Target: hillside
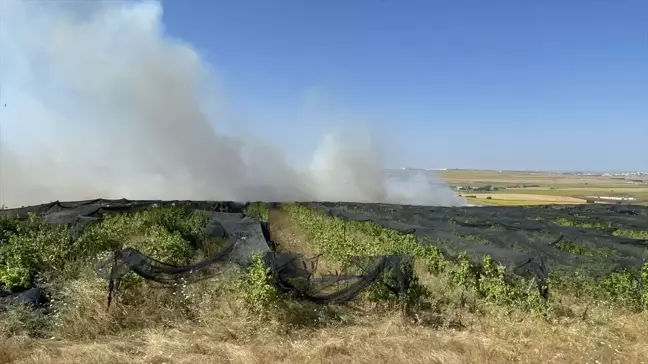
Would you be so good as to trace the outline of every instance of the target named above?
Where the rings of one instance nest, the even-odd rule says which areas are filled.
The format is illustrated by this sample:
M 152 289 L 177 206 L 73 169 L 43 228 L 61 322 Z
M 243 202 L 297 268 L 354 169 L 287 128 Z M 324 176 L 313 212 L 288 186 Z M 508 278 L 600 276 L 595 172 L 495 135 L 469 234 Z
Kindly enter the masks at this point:
M 58 202 L 0 212 L 0 336 L 0 363 L 209 363 L 218 362 L 275 363 L 338 362 L 359 363 L 404 362 L 412 363 L 599 362 L 638 363 L 648 357 L 645 344 L 648 303 L 648 264 L 648 207 L 625 205 L 567 205 L 469 208 L 337 203 L 272 204 L 268 203 L 241 204 L 232 202 L 95 200 L 79 202 Z

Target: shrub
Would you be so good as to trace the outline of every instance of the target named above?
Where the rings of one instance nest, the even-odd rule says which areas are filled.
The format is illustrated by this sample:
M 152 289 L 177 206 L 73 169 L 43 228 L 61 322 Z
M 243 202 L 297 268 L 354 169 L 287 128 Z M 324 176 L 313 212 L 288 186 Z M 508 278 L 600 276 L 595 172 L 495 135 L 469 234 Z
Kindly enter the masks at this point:
M 636 279 L 628 272 L 624 270 L 613 272 L 601 279 L 600 284 L 600 294 L 602 298 L 611 302 L 620 304 L 633 309 L 641 309 L 642 301 L 641 282 Z
M 235 284 L 235 288 L 242 296 L 248 308 L 253 314 L 257 315 L 261 318 L 267 318 L 272 311 L 278 307 L 280 293 L 278 291 L 272 283 L 271 270 L 266 265 L 261 254 L 254 254 L 252 262 L 248 270 Z
M 77 250 L 85 252 L 89 256 L 94 256 L 103 251 L 131 247 L 139 250 L 157 259 L 174 264 L 186 264 L 195 254 L 195 248 L 203 237 L 202 230 L 206 225 L 209 219 L 203 214 L 196 211 L 192 212 L 180 207 L 170 206 L 172 207 L 153 207 L 139 212 L 109 215 L 104 218 L 101 223 L 91 227 L 77 240 Z
M 64 227 L 51 227 L 38 216 L 30 213 L 25 220 L 13 219 L 14 220 L 4 219 L 0 247 L 0 286 L 10 289 L 17 287 L 30 287 L 40 271 L 62 271 L 68 263 L 72 253 L 68 236 L 68 229 Z
M 247 216 L 257 219 L 261 221 L 268 221 L 269 211 L 268 204 L 261 202 L 253 202 L 248 205 L 245 212 Z
M 175 206 L 153 207 L 138 212 L 108 215 L 100 222 L 86 228 L 79 237 L 71 241 L 68 228 L 63 226 L 51 226 L 34 214 L 29 214 L 25 220 L 14 218 L 0 218 L 0 286 L 8 289 L 32 286 L 38 275 L 56 279 L 71 279 L 77 277 L 81 267 L 105 252 L 130 247 L 137 249 L 157 259 L 174 264 L 187 264 L 196 255 L 195 246 L 203 238 L 202 231 L 208 220 L 205 214 Z

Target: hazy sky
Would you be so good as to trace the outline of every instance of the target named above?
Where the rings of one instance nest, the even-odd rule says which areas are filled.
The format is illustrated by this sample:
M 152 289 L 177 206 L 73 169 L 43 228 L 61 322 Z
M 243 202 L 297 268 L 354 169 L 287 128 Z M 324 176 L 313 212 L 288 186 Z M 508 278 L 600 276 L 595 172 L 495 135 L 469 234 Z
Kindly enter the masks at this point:
M 466 204 L 451 189 L 428 174 L 412 174 L 395 178 L 384 175 L 383 167 L 420 162 L 401 152 L 407 142 L 402 136 L 390 137 L 399 125 L 378 116 L 377 109 L 357 105 L 326 83 L 326 76 L 314 64 L 311 79 L 294 82 L 308 66 L 275 79 L 270 76 L 284 73 L 286 64 L 253 61 L 263 56 L 266 45 L 252 45 L 253 52 L 245 52 L 245 27 L 239 22 L 240 33 L 224 27 L 201 30 L 200 10 L 220 14 L 216 9 L 196 9 L 183 21 L 181 12 L 154 1 L 36 1 L 4 0 L 0 2 L 0 180 L 0 205 L 17 206 L 57 200 L 79 200 L 96 198 L 233 200 L 240 201 L 350 201 L 456 205 Z M 211 32 L 235 34 L 223 45 L 209 39 Z M 275 57 L 302 57 L 273 44 Z M 164 13 L 177 14 L 181 24 L 177 34 L 171 29 L 175 21 L 164 18 Z M 234 57 L 229 65 L 214 54 L 222 45 L 223 53 Z M 186 29 L 196 34 L 181 34 Z
M 101 3 L 97 1 L 37 1 L 0 0 L 0 132 L 4 145 L 38 145 L 44 139 L 58 152 L 38 152 L 63 161 L 84 157 L 76 161 L 79 173 L 105 155 L 116 154 L 107 146 L 122 143 L 124 135 L 145 135 L 161 116 L 174 119 L 173 126 L 156 132 L 170 134 L 150 142 L 173 156 L 203 150 L 193 135 L 205 135 L 202 118 L 220 131 L 243 135 L 250 145 L 258 145 L 249 138 L 264 140 L 290 165 L 311 165 L 314 152 L 321 146 L 324 134 L 342 126 L 355 131 L 347 143 L 368 130 L 382 155 L 370 157 L 375 166 L 440 168 L 591 170 L 648 170 L 648 1 L 546 0 L 521 1 L 445 0 L 262 0 L 161 1 L 161 6 L 131 1 L 131 8 L 116 0 Z M 88 141 L 88 134 L 100 139 L 107 147 L 90 158 L 87 153 L 77 153 L 71 139 Z M 178 146 L 170 144 L 189 118 L 195 127 Z M 139 145 L 120 150 L 125 161 L 131 160 Z M 172 103 L 184 96 L 182 109 Z M 115 158 L 110 169 L 123 168 Z M 365 142 L 366 157 L 373 153 Z
M 169 1 L 163 1 L 166 31 L 192 44 L 211 63 L 238 116 L 263 128 L 262 132 L 284 141 L 296 156 L 312 142 L 290 131 L 314 122 L 312 117 L 304 119 L 304 105 L 317 116 L 317 107 L 334 108 L 376 125 L 385 139 L 402 151 L 397 162 L 419 167 L 620 170 L 648 169 L 648 1 L 550 0 L 546 1 L 354 0 L 298 1 Z

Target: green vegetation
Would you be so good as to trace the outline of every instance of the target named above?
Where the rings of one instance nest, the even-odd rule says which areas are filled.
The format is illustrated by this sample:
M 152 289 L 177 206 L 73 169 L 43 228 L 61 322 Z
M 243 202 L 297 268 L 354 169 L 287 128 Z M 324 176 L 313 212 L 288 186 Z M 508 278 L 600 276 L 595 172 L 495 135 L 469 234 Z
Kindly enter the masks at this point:
M 593 257 L 602 254 L 606 254 L 606 250 L 600 248 L 596 249 L 589 248 L 582 245 L 576 244 L 567 240 L 563 240 L 554 245 L 556 248 L 565 251 L 572 253 L 576 255 L 580 255 L 589 257 Z
M 241 293 L 246 304 L 250 311 L 262 318 L 266 318 L 273 310 L 277 308 L 280 301 L 280 295 L 278 291 L 272 283 L 271 273 L 270 269 L 264 263 L 262 254 L 255 254 L 252 260 L 252 263 L 247 272 L 235 284 L 235 288 Z
M 137 249 L 157 259 L 174 264 L 187 264 L 196 254 L 194 248 L 203 238 L 201 229 L 207 224 L 207 217 L 201 213 L 178 207 L 158 207 L 136 212 L 110 215 L 97 224 L 89 227 L 76 239 L 70 239 L 70 233 L 66 227 L 52 227 L 35 214 L 29 214 L 25 220 L 14 217 L 0 217 L 0 288 L 10 289 L 31 286 L 37 279 L 58 280 L 73 279 L 101 255 L 119 249 L 130 247 Z
M 553 222 L 559 225 L 564 226 L 570 226 L 588 228 L 608 229 L 613 227 L 612 223 L 608 221 L 598 221 L 594 222 L 582 221 L 571 220 L 561 217 L 560 217 L 553 220 Z
M 246 210 L 246 215 L 253 218 L 263 221 L 268 221 L 269 208 L 267 204 L 262 202 L 254 202 L 249 204 Z
M 81 271 L 100 256 L 116 249 L 132 247 L 163 261 L 179 264 L 186 264 L 203 256 L 196 249 L 204 239 L 201 232 L 207 221 L 206 215 L 179 207 L 156 207 L 137 212 L 109 215 L 99 223 L 88 228 L 71 243 L 68 230 L 63 227 L 52 227 L 33 214 L 24 219 L 2 218 L 0 254 L 0 284 L 7 289 L 32 286 L 36 280 L 55 281 L 77 279 Z M 530 282 L 504 274 L 505 269 L 488 260 L 476 265 L 469 262 L 465 255 L 454 258 L 446 257 L 433 245 L 420 243 L 414 236 L 398 232 L 367 222 L 348 221 L 330 217 L 302 205 L 286 204 L 280 208 L 311 238 L 316 248 L 330 261 L 341 267 L 348 266 L 352 256 L 411 255 L 425 267 L 425 272 L 432 274 L 448 274 L 457 285 L 470 290 L 483 299 L 533 310 L 539 310 L 537 290 L 529 290 Z M 645 293 L 637 286 L 630 287 L 631 273 L 616 272 L 595 283 L 607 299 L 637 303 Z M 243 285 L 253 288 L 246 292 L 253 311 L 260 313 L 273 301 L 276 293 L 269 289 L 260 262 L 257 258 Z M 613 250 L 578 244 L 564 240 L 557 244 L 556 248 L 586 257 L 613 255 Z M 576 226 L 588 228 L 611 228 L 608 222 L 586 222 L 557 218 L 552 221 L 562 226 Z M 247 214 L 268 220 L 268 205 L 261 203 L 249 204 Z M 642 239 L 647 232 L 623 229 L 616 229 L 615 235 Z M 411 295 L 421 299 L 427 295 L 426 289 L 414 282 Z M 380 292 L 377 287 L 367 296 L 376 299 L 388 299 L 389 292 Z M 488 245 L 489 239 L 478 235 L 466 235 L 462 238 Z M 563 277 L 552 277 L 556 287 L 571 286 Z M 597 289 L 590 289 L 591 294 Z
M 512 305 L 527 310 L 542 311 L 542 301 L 537 290 L 529 290 L 529 281 L 516 277 L 511 277 L 504 274 L 505 268 L 486 258 L 481 266 L 473 264 L 463 255 L 454 260 L 446 257 L 434 246 L 420 243 L 413 235 L 401 233 L 367 222 L 348 221 L 329 217 L 302 205 L 284 205 L 283 209 L 295 220 L 300 228 L 311 236 L 313 242 L 319 250 L 332 260 L 343 263 L 348 261 L 351 256 L 362 255 L 386 255 L 399 254 L 410 255 L 421 261 L 431 274 L 449 274 L 455 283 L 464 288 L 471 290 L 481 297 L 498 304 Z
M 37 270 L 54 271 L 64 269 L 66 264 L 71 261 L 72 256 L 75 252 L 68 240 L 68 232 L 66 228 L 52 228 L 39 217 L 30 214 L 24 222 L 16 219 L 2 218 L 1 222 L 2 228 L 0 232 L 0 287 L 4 286 L 8 288 L 21 287 L 28 287 L 35 281 Z
M 0 285 L 6 290 L 39 284 L 56 290 L 50 315 L 44 315 L 25 308 L 12 310 L 1 317 L 6 332 L 11 335 L 23 332 L 37 336 L 58 335 L 93 337 L 142 329 L 166 320 L 203 320 L 202 315 L 225 300 L 238 306 L 237 313 L 261 322 L 276 321 L 289 327 L 340 322 L 339 310 L 314 305 L 280 293 L 272 284 L 270 273 L 261 256 L 255 256 L 252 265 L 244 272 L 235 269 L 222 277 L 188 286 L 180 282 L 174 290 L 157 290 L 132 275 L 122 283 L 118 307 L 105 314 L 97 314 L 105 309 L 105 282 L 95 276 L 89 268 L 97 259 L 117 249 L 132 247 L 163 261 L 186 265 L 210 254 L 200 247 L 208 243 L 202 232 L 208 221 L 207 215 L 177 206 L 166 206 L 107 216 L 72 239 L 68 228 L 51 226 L 35 215 L 23 219 L 3 217 L 0 222 Z M 405 295 L 397 295 L 386 286 L 394 286 L 395 276 L 391 272 L 384 277 L 386 285 L 375 284 L 361 296 L 359 301 L 391 309 L 397 308 L 409 318 L 437 312 L 443 306 L 466 305 L 465 297 L 472 297 L 471 307 L 489 306 L 500 307 L 544 317 L 565 315 L 564 297 L 575 297 L 584 302 L 599 302 L 636 311 L 648 309 L 648 284 L 648 263 L 639 273 L 620 270 L 595 279 L 585 275 L 568 276 L 559 270 L 553 272 L 548 282 L 551 295 L 549 302 L 542 299 L 534 282 L 508 273 L 507 269 L 487 256 L 480 262 L 471 261 L 465 253 L 455 257 L 446 256 L 434 245 L 419 241 L 415 236 L 388 229 L 370 222 L 349 221 L 329 216 L 300 204 L 283 204 L 279 208 L 295 228 L 304 233 L 310 251 L 322 253 L 329 267 L 349 268 L 353 256 L 407 255 L 415 259 L 404 264 L 414 277 Z M 614 252 L 565 241 L 557 243 L 555 247 L 584 257 L 609 256 Z M 268 205 L 261 203 L 248 205 L 247 214 L 266 220 L 270 217 Z M 609 224 L 577 222 L 565 219 L 554 219 L 562 226 L 579 226 L 594 229 L 610 228 Z M 441 294 L 431 281 L 440 282 L 444 290 L 462 292 L 453 304 L 446 294 Z M 616 229 L 617 236 L 643 237 L 644 231 Z M 462 237 L 488 246 L 488 238 L 471 233 Z M 75 321 L 89 322 L 94 331 L 89 333 Z
M 604 341 L 629 323 L 644 321 L 648 305 L 648 263 L 638 272 L 619 270 L 595 279 L 589 273 L 575 274 L 553 269 L 548 282 L 550 297 L 547 302 L 541 298 L 534 282 L 514 276 L 486 255 L 480 262 L 470 261 L 465 253 L 451 258 L 427 241 L 368 222 L 347 221 L 327 215 L 300 204 L 285 204 L 270 212 L 271 207 L 260 202 L 248 205 L 247 214 L 273 223 L 278 213 L 292 231 L 289 237 L 304 245 L 304 251 L 321 254 L 327 269 L 346 269 L 352 256 L 400 254 L 412 256 L 414 260 L 405 262 L 405 268 L 415 274 L 406 295 L 397 295 L 386 286 L 394 286 L 396 275 L 389 273 L 382 278 L 387 285 L 374 284 L 353 303 L 340 306 L 319 306 L 278 291 L 260 255 L 254 256 L 251 267 L 244 271 L 236 267 L 226 268 L 218 277 L 188 285 L 182 282 L 170 289 L 160 289 L 132 276 L 122 282 L 116 304 L 106 309 L 106 282 L 96 276 L 90 267 L 97 259 L 123 247 L 133 247 L 164 261 L 186 264 L 212 254 L 220 243 L 207 240 L 202 231 L 208 220 L 204 214 L 176 206 L 153 207 L 136 212 L 110 215 L 76 235 L 66 228 L 49 225 L 33 214 L 24 219 L 0 218 L 0 280 L 3 290 L 36 284 L 46 287 L 53 295 L 51 305 L 42 311 L 20 306 L 0 314 L 0 361 L 12 362 L 12 352 L 25 352 L 37 359 L 46 355 L 34 348 L 46 347 L 57 363 L 74 362 L 73 358 L 93 358 L 98 363 L 119 352 L 121 362 L 136 362 L 140 359 L 124 360 L 125 347 L 135 357 L 144 345 L 151 345 L 150 362 L 175 362 L 154 356 L 170 345 L 186 361 L 186 353 L 204 352 L 219 356 L 224 349 L 205 349 L 211 344 L 226 347 L 260 347 L 288 358 L 305 339 L 309 346 L 302 362 L 312 360 L 312 346 L 325 345 L 358 336 L 362 345 L 349 345 L 357 350 L 378 335 L 381 339 L 371 345 L 371 353 L 398 339 L 399 347 L 414 342 L 426 332 L 443 333 L 470 327 L 463 335 L 484 329 L 484 339 L 522 327 L 514 337 L 554 338 L 576 329 L 579 338 L 587 338 L 590 330 L 606 328 Z M 598 257 L 613 253 L 590 245 L 563 240 L 555 247 L 583 257 Z M 584 216 L 572 216 L 576 221 L 558 219 L 562 226 L 580 226 L 587 229 L 610 229 L 604 224 L 583 225 Z M 490 235 L 498 225 L 473 219 L 454 219 L 455 224 L 483 224 Z M 641 239 L 646 231 L 617 228 L 614 235 Z M 410 330 L 383 340 L 386 331 L 394 325 L 393 315 L 397 315 L 399 330 Z M 472 233 L 462 236 L 478 244 L 490 244 L 488 237 Z M 471 356 L 482 363 L 494 354 L 490 352 Z M 624 315 L 618 326 L 607 328 L 620 311 Z M 67 356 L 58 353 L 59 347 L 78 348 Z M 418 345 L 427 351 L 431 338 L 426 336 Z M 561 353 L 583 352 L 570 347 L 559 348 Z M 101 356 L 92 350 L 112 344 Z M 528 350 L 528 343 L 510 352 L 522 353 Z M 548 233 L 537 232 L 538 239 L 548 240 Z M 642 333 L 634 330 L 628 337 L 644 337 Z M 237 354 L 228 354 L 233 361 L 241 360 Z M 280 245 L 286 236 L 274 235 Z M 638 359 L 646 350 L 636 349 Z M 14 346 L 27 341 L 29 346 Z M 261 355 L 259 362 L 269 359 Z M 330 354 L 332 349 L 321 349 Z
M 648 240 L 648 231 L 644 230 L 619 229 L 618 229 L 613 232 L 613 236 L 625 237 L 633 239 L 644 240 Z
M 487 245 L 491 244 L 491 242 L 486 238 L 479 235 L 472 234 L 470 235 L 459 235 L 463 238 L 468 240 L 473 241 L 477 243 Z
M 310 234 L 319 250 L 328 256 L 343 262 L 347 256 L 366 254 L 409 254 L 422 261 L 431 274 L 450 274 L 454 283 L 489 301 L 537 312 L 546 312 L 547 306 L 539 299 L 537 289 L 529 289 L 532 285 L 530 281 L 505 275 L 505 267 L 493 265 L 492 260 L 486 259 L 481 265 L 475 265 L 469 262 L 465 255 L 453 259 L 446 257 L 434 246 L 419 243 L 414 236 L 393 231 L 368 222 L 345 221 L 341 219 L 330 217 L 300 205 L 284 205 L 283 209 L 291 215 L 302 229 Z M 581 279 L 558 271 L 551 275 L 549 288 L 553 296 L 569 295 L 575 289 L 584 299 L 605 301 L 633 309 L 639 309 L 646 304 L 646 288 L 642 291 L 636 277 L 636 272 L 619 271 L 596 279 L 583 277 Z M 613 256 L 616 252 L 609 248 L 574 243 L 565 240 L 558 243 L 556 248 L 587 257 L 604 257 Z M 560 225 L 601 229 L 610 227 L 609 223 L 595 223 L 573 222 L 566 219 L 558 219 Z M 483 244 L 489 244 L 485 237 L 471 236 L 463 237 Z
M 646 292 L 642 292 L 642 284 L 630 274 L 630 272 L 624 270 L 620 270 L 605 277 L 600 281 L 603 294 L 609 300 L 623 304 L 623 305 L 637 309 L 648 309 L 648 302 L 642 302 Z M 646 265 L 643 266 L 642 272 L 646 270 Z

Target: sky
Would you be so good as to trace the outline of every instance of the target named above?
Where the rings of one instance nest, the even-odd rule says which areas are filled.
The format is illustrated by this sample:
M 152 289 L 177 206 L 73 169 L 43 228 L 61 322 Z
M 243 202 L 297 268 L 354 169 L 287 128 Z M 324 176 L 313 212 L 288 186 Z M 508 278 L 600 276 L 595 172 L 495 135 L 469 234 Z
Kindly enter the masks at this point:
M 453 206 L 467 203 L 427 172 L 395 176 L 384 173 L 386 167 L 411 162 L 404 158 L 402 138 L 393 143 L 388 129 L 395 125 L 374 120 L 376 110 L 357 108 L 342 95 L 308 75 L 299 81 L 299 70 L 274 80 L 269 75 L 284 72 L 285 65 L 266 63 L 261 71 L 245 60 L 263 56 L 263 52 L 239 54 L 227 66 L 215 54 L 220 42 L 209 40 L 210 29 L 192 34 L 175 33 L 165 14 L 179 14 L 180 29 L 196 31 L 200 24 L 157 1 L 35 1 L 7 0 L 0 2 L 0 191 L 0 205 L 17 206 L 61 200 L 84 200 L 98 198 L 224 200 L 231 201 L 334 201 L 404 203 Z M 248 42 L 242 34 L 229 40 L 235 50 Z M 294 54 L 274 52 L 282 57 L 301 57 Z M 233 55 L 231 47 L 224 46 L 226 53 Z
M 431 174 L 415 173 L 396 178 L 384 175 L 384 167 L 541 170 L 616 171 L 648 170 L 648 17 L 648 1 L 492 1 L 446 0 L 209 1 L 149 0 L 64 1 L 0 0 L 0 203 L 13 205 L 98 198 L 235 200 L 240 201 L 289 201 L 302 200 L 407 203 L 456 206 L 467 203 Z
M 242 1 L 189 1 L 165 0 L 163 19 L 168 33 L 194 45 L 214 68 L 238 116 L 289 146 L 291 155 L 299 156 L 312 140 L 297 137 L 289 130 L 317 126 L 317 110 L 335 110 L 340 121 L 346 117 L 370 123 L 400 154 L 391 163 L 423 168 L 530 169 L 553 170 L 648 170 L 648 1 L 553 0 L 543 1 L 412 0 Z

